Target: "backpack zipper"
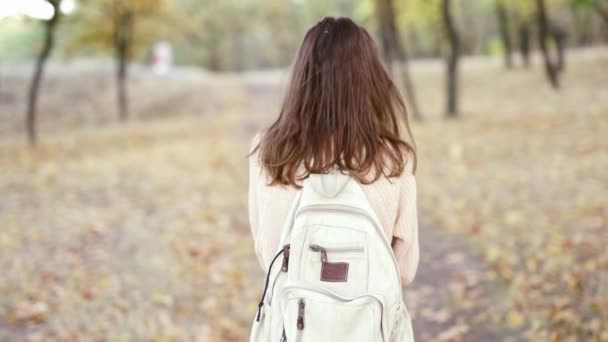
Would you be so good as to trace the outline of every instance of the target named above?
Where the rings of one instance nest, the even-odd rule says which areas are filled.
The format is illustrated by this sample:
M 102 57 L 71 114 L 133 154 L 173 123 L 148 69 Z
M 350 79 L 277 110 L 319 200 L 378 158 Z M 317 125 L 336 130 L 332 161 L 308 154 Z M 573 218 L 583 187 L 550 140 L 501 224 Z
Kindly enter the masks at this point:
M 283 248 L 283 257 L 281 269 L 282 272 L 287 272 L 288 270 L 289 259 L 290 253 L 290 248 L 286 247 L 288 248 Z
M 312 288 L 304 286 L 298 285 L 292 285 L 284 288 L 282 293 L 284 293 L 290 290 L 303 290 L 311 292 L 315 292 L 329 297 L 335 300 L 343 303 L 350 302 L 358 299 L 365 298 L 370 298 L 374 300 L 379 303 L 382 308 L 384 307 L 384 300 L 377 295 L 371 294 L 365 294 L 357 297 L 349 298 L 344 298 L 333 292 L 322 288 Z
M 305 304 L 303 299 L 299 299 L 298 304 L 297 328 L 298 332 L 297 333 L 297 337 L 296 342 L 301 342 L 302 338 L 302 335 L 304 327 L 304 316 Z
M 331 291 L 325 289 L 319 288 L 311 288 L 303 286 L 296 286 L 292 285 L 284 288 L 282 293 L 286 293 L 290 290 L 303 290 L 311 292 L 315 292 L 326 296 L 343 303 L 351 302 L 358 299 L 365 298 L 369 298 L 379 304 L 381 312 L 381 328 L 383 332 L 383 336 L 385 334 L 383 323 L 386 317 L 385 316 L 384 299 L 377 295 L 369 294 L 362 295 L 357 297 L 349 298 L 345 298 L 338 295 Z M 297 342 L 301 342 L 301 336 L 304 325 L 304 307 L 305 305 L 303 299 L 299 299 L 298 304 L 298 327 Z M 300 330 L 300 316 L 302 316 L 301 326 L 302 330 Z
M 346 247 L 324 247 L 317 244 L 310 244 L 309 247 L 310 250 L 316 252 L 320 252 L 321 256 L 321 263 L 328 263 L 328 258 L 327 253 L 330 252 L 334 253 L 334 252 L 338 253 L 345 252 L 363 252 L 364 248 L 360 246 Z
M 343 247 L 325 247 L 325 250 L 328 252 L 362 252 L 364 251 L 364 247 L 360 246 L 348 246 L 350 247 L 345 246 Z
M 327 252 L 325 248 L 318 245 L 312 244 L 313 245 L 309 245 L 309 249 L 315 252 L 320 252 L 321 256 L 321 262 L 323 263 L 327 263 L 328 259 L 327 256 Z

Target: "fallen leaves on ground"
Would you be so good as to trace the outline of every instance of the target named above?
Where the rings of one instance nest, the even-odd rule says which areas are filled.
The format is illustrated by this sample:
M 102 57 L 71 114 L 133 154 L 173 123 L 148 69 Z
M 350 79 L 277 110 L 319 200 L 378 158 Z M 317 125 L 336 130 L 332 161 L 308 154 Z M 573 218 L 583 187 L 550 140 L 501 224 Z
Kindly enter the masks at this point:
M 164 119 L 73 132 L 53 138 L 32 150 L 12 142 L 0 146 L 0 270 L 0 339 L 32 341 L 65 340 L 245 341 L 264 276 L 254 256 L 246 219 L 247 143 L 255 128 L 272 113 L 264 101 L 277 95 L 276 91 L 247 100 L 242 88 L 225 88 L 225 99 L 219 102 L 217 117 Z M 419 286 L 408 295 L 412 316 L 426 318 L 441 327 L 440 331 L 420 332 L 430 339 L 448 341 L 465 340 L 485 324 L 513 329 L 532 341 L 608 341 L 608 240 L 606 199 L 608 195 L 608 116 L 605 90 L 595 86 L 598 70 L 570 63 L 565 83 L 574 90 L 556 94 L 546 92 L 544 83 L 535 83 L 539 90 L 523 92 L 507 104 L 490 85 L 473 88 L 465 83 L 465 105 L 479 110 L 464 113 L 463 119 L 448 121 L 431 118 L 413 126 L 419 148 L 419 209 L 426 227 L 472 242 L 447 252 L 436 261 L 453 268 L 472 261 L 469 254 L 479 255 L 481 264 L 437 284 L 432 278 L 415 280 Z M 433 92 L 422 85 L 421 99 L 437 99 Z M 478 79 L 499 84 L 483 70 Z M 517 82 L 533 79 L 522 73 L 510 78 Z M 507 109 L 481 113 L 479 108 L 495 108 L 503 104 Z M 419 267 L 433 269 L 431 263 Z M 481 104 L 474 108 L 473 98 Z
M 417 129 L 421 160 L 418 172 L 420 205 L 423 217 L 429 218 L 432 226 L 445 228 L 454 235 L 465 236 L 479 248 L 485 261 L 490 267 L 487 277 L 506 284 L 509 295 L 508 300 L 490 309 L 502 315 L 503 322 L 510 328 L 524 328 L 527 338 L 534 340 L 547 340 L 556 335 L 562 340 L 601 340 L 608 323 L 608 251 L 604 246 L 608 240 L 608 208 L 605 203 L 608 196 L 608 133 L 608 111 L 598 112 L 557 113 L 552 115 L 528 115 L 466 119 L 450 125 L 443 123 L 426 123 L 424 128 Z

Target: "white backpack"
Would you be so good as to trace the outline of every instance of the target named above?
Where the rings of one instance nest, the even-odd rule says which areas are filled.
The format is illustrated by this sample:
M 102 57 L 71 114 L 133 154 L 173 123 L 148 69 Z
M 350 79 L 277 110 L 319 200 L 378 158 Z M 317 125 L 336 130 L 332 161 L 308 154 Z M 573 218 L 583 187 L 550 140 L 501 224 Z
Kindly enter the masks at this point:
M 414 341 L 410 317 L 403 302 L 399 270 L 389 242 L 361 187 L 355 179 L 340 173 L 313 174 L 305 180 L 293 204 L 282 232 L 280 249 L 270 265 L 263 294 L 252 327 L 250 342 L 373 342 Z

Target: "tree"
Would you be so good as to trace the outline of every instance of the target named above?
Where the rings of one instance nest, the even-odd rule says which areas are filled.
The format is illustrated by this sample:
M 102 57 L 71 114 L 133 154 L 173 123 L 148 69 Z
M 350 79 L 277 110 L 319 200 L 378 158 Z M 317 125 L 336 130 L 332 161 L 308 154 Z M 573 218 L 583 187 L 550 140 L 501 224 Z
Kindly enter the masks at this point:
M 549 50 L 549 40 L 551 33 L 551 29 L 546 8 L 545 0 L 536 0 L 537 10 L 537 18 L 539 29 L 539 45 L 543 56 L 546 74 L 553 88 L 557 90 L 560 86 L 559 80 L 560 62 L 553 59 Z
M 601 17 L 603 19 L 604 23 L 608 25 L 608 5 L 604 0 L 604 5 L 603 5 L 599 3 L 601 2 L 596 0 L 594 3 L 594 7 L 596 11 Z
M 382 54 L 385 60 L 387 66 L 393 76 L 398 75 L 400 71 L 405 91 L 407 102 L 414 118 L 418 120 L 422 120 L 422 114 L 420 113 L 412 81 L 409 72 L 407 55 L 404 47 L 400 40 L 395 21 L 395 12 L 392 0 L 376 0 L 376 11 L 380 28 L 380 37 Z
M 290 7 L 295 5 L 290 2 L 271 0 L 266 1 L 263 6 L 254 2 L 216 1 L 212 0 L 176 0 L 176 7 L 181 8 L 180 19 L 174 26 L 179 32 L 176 49 L 183 48 L 189 52 L 187 56 L 181 56 L 186 63 L 200 65 L 214 71 L 235 70 L 257 65 L 261 60 L 266 63 L 270 60 L 275 63 L 280 60 L 287 64 L 295 47 L 289 45 L 295 45 L 296 37 L 292 34 L 299 31 L 289 26 L 297 24 L 289 15 Z M 263 44 L 259 42 L 259 29 L 272 27 L 272 40 Z M 231 18 L 228 22 L 225 18 Z
M 441 0 L 427 0 L 423 1 L 417 0 L 410 0 L 406 1 L 395 1 L 395 18 L 398 27 L 405 36 L 403 37 L 407 43 L 409 57 L 436 57 L 441 55 L 442 43 L 443 37 L 440 30 L 435 29 L 441 25 L 441 15 L 437 9 Z
M 128 107 L 127 88 L 126 86 L 128 61 L 132 55 L 132 46 L 134 31 L 134 26 L 135 14 L 133 10 L 123 3 L 114 0 L 114 11 L 113 40 L 116 62 L 117 99 L 118 105 L 119 118 L 124 121 L 128 118 Z
M 75 16 L 77 21 L 75 24 L 77 32 L 68 46 L 69 50 L 82 46 L 94 46 L 105 52 L 111 51 L 115 59 L 116 67 L 115 71 L 117 95 L 117 107 L 119 120 L 127 120 L 129 116 L 128 84 L 128 64 L 142 47 L 147 47 L 155 40 L 159 39 L 158 31 L 161 26 L 160 21 L 152 23 L 144 20 L 153 17 L 162 17 L 167 19 L 163 0 L 82 0 L 80 13 Z
M 442 4 L 441 7 L 444 26 L 448 40 L 449 49 L 446 66 L 446 80 L 447 106 L 446 117 L 457 117 L 459 113 L 458 103 L 459 87 L 459 75 L 458 71 L 461 49 L 460 37 L 455 24 L 451 11 L 452 0 L 442 0 Z
M 519 41 L 520 51 L 522 58 L 523 63 L 526 68 L 530 66 L 530 24 L 527 19 L 521 21 L 519 25 Z
M 557 55 L 556 58 L 557 58 L 556 63 L 558 71 L 561 72 L 565 69 L 566 61 L 565 55 L 567 32 L 563 27 L 556 25 L 550 25 L 550 35 L 554 41 Z
M 512 54 L 512 44 L 509 23 L 509 17 L 507 12 L 507 8 L 504 0 L 495 0 L 495 7 L 498 23 L 501 39 L 503 43 L 504 50 L 505 66 L 507 69 L 511 69 L 513 65 Z
M 590 44 L 592 40 L 591 29 L 591 25 L 592 21 L 591 15 L 593 14 L 589 9 L 582 6 L 578 6 L 574 3 L 571 3 L 571 6 L 569 6 L 569 11 L 571 16 L 574 41 L 575 46 L 585 46 Z
M 37 104 L 38 94 L 44 70 L 45 64 L 55 44 L 55 31 L 61 17 L 60 4 L 61 6 L 61 0 L 47 0 L 53 7 L 54 11 L 53 16 L 44 23 L 45 28 L 44 32 L 45 32 L 43 45 L 36 61 L 34 74 L 31 83 L 29 90 L 26 114 L 26 125 L 28 140 L 31 145 L 37 144 L 37 132 L 36 128 L 37 110 Z
M 572 3 L 576 6 L 584 7 L 589 8 L 593 8 L 596 13 L 600 16 L 606 25 L 608 25 L 608 0 L 572 0 Z
M 533 25 L 535 20 L 535 5 L 533 1 L 527 0 L 515 0 L 513 1 L 509 1 L 509 5 L 512 12 L 517 23 L 518 29 L 518 40 L 519 50 L 524 67 L 529 67 L 530 65 L 531 41 Z

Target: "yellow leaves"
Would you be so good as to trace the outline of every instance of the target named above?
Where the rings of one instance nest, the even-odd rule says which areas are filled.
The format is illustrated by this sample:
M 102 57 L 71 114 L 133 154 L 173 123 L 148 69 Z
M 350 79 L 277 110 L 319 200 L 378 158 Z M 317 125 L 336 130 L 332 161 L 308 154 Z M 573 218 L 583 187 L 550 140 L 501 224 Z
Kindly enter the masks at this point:
M 19 302 L 9 313 L 8 317 L 9 321 L 18 322 L 31 322 L 40 323 L 46 320 L 49 310 L 47 303 L 38 301 L 39 302 L 35 302 L 26 301 L 22 302 Z
M 127 0 L 122 2 L 126 8 L 127 6 L 131 11 L 136 12 L 159 11 L 166 1 L 158 0 Z
M 196 216 L 205 221 L 212 222 L 214 222 L 218 220 L 218 214 L 216 211 L 208 209 L 209 208 L 201 208 L 201 209 Z
M 592 260 L 587 260 L 584 264 L 584 268 L 589 272 L 593 272 L 597 270 L 598 265 L 596 260 L 590 259 Z
M 121 30 L 116 24 L 121 22 L 120 18 L 127 14 L 134 17 L 133 33 L 129 48 L 133 50 L 142 50 L 149 47 L 152 42 L 163 39 L 162 29 L 166 24 L 159 18 L 169 18 L 170 14 L 167 9 L 166 0 L 123 0 L 119 1 L 106 0 L 84 3 L 69 24 L 73 26 L 71 35 L 65 45 L 65 52 L 71 54 L 84 47 L 88 49 L 93 48 L 97 49 L 101 52 L 110 54 L 115 47 L 114 42 L 116 32 Z M 147 20 L 152 17 L 157 20 Z
M 608 117 L 592 118 L 578 111 L 569 118 L 555 115 L 543 117 L 535 114 L 523 115 L 517 105 L 508 110 L 515 116 L 477 116 L 471 121 L 464 120 L 447 124 L 421 125 L 414 131 L 420 151 L 420 163 L 427 171 L 418 173 L 420 209 L 431 223 L 467 237 L 479 248 L 484 261 L 489 265 L 484 278 L 506 283 L 508 289 L 507 304 L 501 308 L 500 320 L 527 331 L 531 340 L 549 340 L 554 330 L 562 341 L 577 340 L 576 329 L 587 331 L 586 325 L 598 318 L 603 326 L 608 325 L 608 305 L 596 298 L 608 298 L 608 251 L 602 242 L 608 239 L 605 216 L 607 175 L 608 155 L 599 153 L 600 149 L 608 150 L 608 140 L 599 134 L 607 129 Z M 491 108 L 497 104 L 495 94 L 488 98 L 487 107 Z M 460 164 L 466 166 L 466 177 L 459 177 Z M 607 105 L 589 100 L 603 109 Z M 479 96 L 475 100 L 478 105 L 483 97 Z M 550 318 L 555 311 L 557 322 Z M 569 141 L 562 139 L 568 131 Z M 549 111 L 557 113 L 557 107 Z M 593 337 L 601 335 L 599 330 Z
M 462 323 L 464 324 L 458 324 L 451 327 L 439 334 L 436 338 L 437 341 L 452 341 L 456 340 L 466 334 L 470 329 L 469 325 Z
M 505 215 L 505 223 L 513 228 L 522 224 L 524 218 L 521 212 L 516 210 L 509 210 Z
M 361 1 L 355 2 L 356 6 L 354 11 L 355 17 L 364 19 L 365 20 L 370 20 L 368 19 L 374 17 L 375 13 L 375 6 L 374 1 L 370 0 L 365 0 Z
M 551 320 L 556 323 L 566 324 L 575 326 L 579 324 L 581 319 L 579 314 L 575 312 L 571 309 L 561 309 L 563 310 L 558 310 L 551 316 Z
M 21 245 L 21 241 L 13 234 L 9 234 L 9 232 L 0 232 L 0 251 L 6 252 L 7 251 L 11 249 L 17 248 Z
M 460 211 L 466 208 L 466 202 L 464 199 L 460 198 L 456 199 L 454 199 L 453 203 L 454 209 Z
M 118 287 L 118 283 L 114 278 L 110 277 L 104 277 L 103 279 L 99 280 L 99 281 L 96 288 L 100 293 L 104 293 L 104 294 L 117 289 Z
M 398 18 L 397 22 L 420 28 L 431 27 L 439 24 L 440 19 L 439 2 L 436 0 L 428 0 L 424 1 L 420 1 L 394 2 L 397 8 L 401 9 L 398 14 Z
M 563 279 L 567 285 L 568 289 L 572 291 L 577 293 L 581 290 L 582 282 L 582 274 L 578 272 L 567 272 L 569 273 L 565 273 L 562 277 Z
M 493 267 L 493 269 L 497 274 L 506 279 L 511 279 L 513 275 L 512 265 L 506 252 L 502 247 L 496 244 L 489 244 L 483 247 L 484 259 L 487 263 Z M 495 273 L 490 273 L 490 277 L 494 277 Z
M 434 310 L 431 308 L 425 307 L 427 308 L 423 308 L 421 312 L 421 316 L 433 322 L 440 323 L 445 323 L 452 319 L 452 316 L 449 310 L 445 308 L 438 310 Z
M 239 225 L 240 234 L 234 235 L 237 217 L 246 216 L 244 181 L 235 177 L 246 177 L 246 169 L 227 170 L 242 161 L 246 151 L 246 145 L 238 145 L 225 137 L 230 127 L 191 119 L 181 123 L 145 123 L 90 132 L 65 139 L 75 143 L 69 146 L 63 138 L 47 146 L 35 169 L 29 170 L 31 163 L 3 161 L 0 170 L 1 207 L 0 220 L 3 224 L 0 230 L 0 309 L 0 314 L 9 326 L 40 324 L 41 340 L 83 340 L 103 337 L 107 340 L 170 340 L 188 340 L 190 336 L 200 336 L 201 341 L 220 341 L 215 319 L 208 319 L 206 308 L 199 304 L 207 298 L 215 298 L 213 310 L 233 324 L 225 324 L 226 336 L 243 341 L 252 311 L 245 310 L 259 294 L 259 286 L 246 286 L 257 282 L 258 266 L 245 230 Z M 217 156 L 211 143 L 220 143 L 222 152 L 231 160 L 218 163 L 214 174 L 208 173 L 210 161 Z M 69 337 L 61 322 L 69 321 L 78 327 L 78 337 Z M 198 322 L 195 330 L 185 323 L 183 317 L 190 317 Z M 56 327 L 60 336 L 54 338 L 45 335 Z
M 535 258 L 529 258 L 527 259 L 526 260 L 526 267 L 528 271 L 532 272 L 536 272 L 538 268 L 538 264 Z
M 484 256 L 485 260 L 489 263 L 493 263 L 497 261 L 501 256 L 503 252 L 499 246 L 494 244 L 489 244 L 484 247 Z
M 97 4 L 109 10 L 118 11 L 130 11 L 137 12 L 152 11 L 156 11 L 165 6 L 165 0 L 123 0 L 119 1 L 111 0 L 94 0 Z M 82 6 L 89 5 L 86 4 Z
M 165 294 L 155 293 L 152 298 L 152 302 L 155 304 L 160 306 L 169 308 L 169 307 L 173 306 L 173 298 L 171 295 Z
M 567 306 L 571 303 L 572 303 L 573 299 L 569 297 L 565 296 L 561 296 L 552 299 L 552 302 L 555 309 L 561 309 Z
M 520 328 L 525 322 L 525 318 L 520 312 L 516 311 L 512 311 L 508 312 L 505 320 L 508 327 L 513 328 Z
M 453 160 L 457 160 L 461 159 L 463 153 L 463 149 L 462 145 L 461 145 L 457 143 L 450 145 L 449 151 L 449 155 Z

